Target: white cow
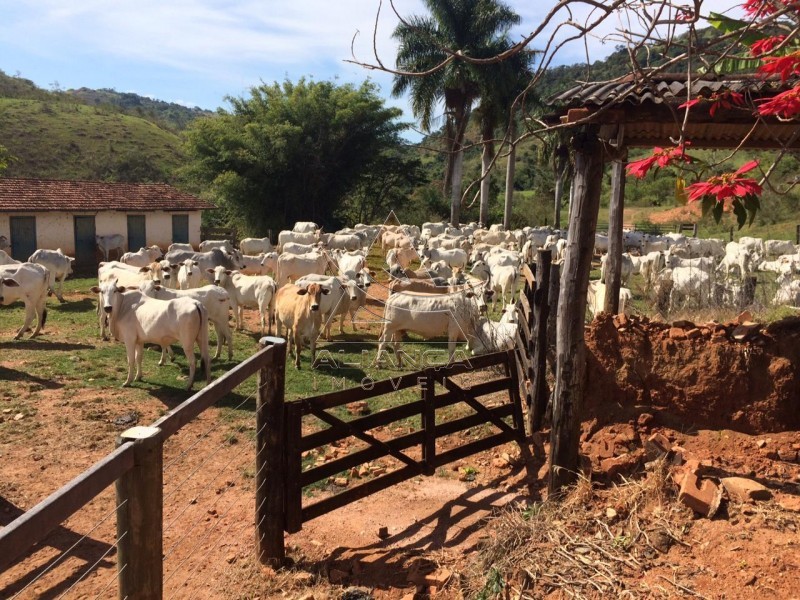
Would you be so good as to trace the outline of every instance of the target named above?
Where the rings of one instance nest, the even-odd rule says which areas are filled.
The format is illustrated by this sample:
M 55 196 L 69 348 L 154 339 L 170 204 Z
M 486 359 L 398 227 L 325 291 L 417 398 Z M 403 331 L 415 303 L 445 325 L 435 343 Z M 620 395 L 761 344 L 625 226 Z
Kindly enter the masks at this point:
M 123 254 L 125 242 L 125 238 L 120 234 L 110 234 L 108 235 L 96 235 L 95 237 L 97 246 L 103 253 L 104 261 L 108 261 L 110 250 L 117 250 L 119 258 Z
M 794 245 L 791 241 L 783 240 L 765 240 L 765 253 L 767 257 L 777 257 L 781 255 L 790 255 L 795 254 L 795 249 Z
M 230 240 L 202 240 L 198 247 L 199 251 L 206 252 L 214 248 L 218 248 L 225 251 L 230 254 L 233 255 L 236 251 L 233 244 Z
M 266 275 L 274 272 L 274 269 L 270 268 L 269 263 L 263 264 L 267 254 L 262 254 L 255 256 L 244 254 L 241 259 L 242 268 L 239 270 L 246 275 Z
M 233 337 L 229 322 L 229 310 L 230 294 L 224 289 L 215 285 L 207 285 L 199 288 L 187 290 L 172 290 L 148 280 L 139 286 L 139 290 L 147 296 L 161 300 L 169 300 L 175 298 L 185 297 L 192 298 L 202 303 L 207 310 L 209 322 L 213 324 L 216 332 L 217 346 L 214 358 L 219 358 L 223 343 L 228 345 L 228 360 L 233 359 Z
M 594 280 L 589 282 L 587 290 L 587 307 L 592 318 L 604 310 L 607 287 L 601 280 Z M 619 313 L 627 313 L 628 305 L 633 297 L 631 290 L 625 287 L 620 287 L 619 298 Z
M 699 306 L 706 304 L 712 294 L 712 286 L 711 275 L 707 272 L 699 269 L 688 267 L 677 267 L 663 272 L 669 274 L 672 282 L 669 300 L 670 311 L 674 310 L 682 300 L 681 307 L 685 307 L 691 300 Z
M 18 264 L 22 264 L 21 262 L 14 259 L 3 250 L 0 250 L 0 265 Z
M 634 271 L 634 263 L 629 253 L 622 253 L 621 258 L 620 275 L 622 284 L 626 285 L 628 280 Z M 604 282 L 606 281 L 606 277 L 608 253 L 601 256 L 601 267 L 600 280 Z
M 231 272 L 221 267 L 216 267 L 213 271 L 214 283 L 227 291 L 230 298 L 230 304 L 233 311 L 236 330 L 244 329 L 244 308 L 257 308 L 260 318 L 260 331 L 262 335 L 270 332 L 274 314 L 274 302 L 277 285 L 271 276 L 248 276 L 235 271 Z
M 188 251 L 194 252 L 195 250 L 192 244 L 188 243 L 171 243 L 168 248 L 168 253 L 175 250 Z
M 427 248 L 422 250 L 422 256 L 432 262 L 443 260 L 452 268 L 464 269 L 466 267 L 468 260 L 468 256 L 466 251 L 460 248 L 450 250 L 440 249 L 429 249 Z
M 177 341 L 181 344 L 189 366 L 189 376 L 186 390 L 191 389 L 194 382 L 196 367 L 194 344 L 198 345 L 206 375 L 206 381 L 210 383 L 210 365 L 208 345 L 208 314 L 203 304 L 191 298 L 177 298 L 169 300 L 160 300 L 147 297 L 140 290 L 126 291 L 113 278 L 98 286 L 93 287 L 92 291 L 99 294 L 102 301 L 102 310 L 109 316 L 110 328 L 114 337 L 125 344 L 128 364 L 128 373 L 123 388 L 129 385 L 135 380 L 142 380 L 142 362 L 145 343 L 157 344 L 163 348 Z M 164 363 L 163 352 L 159 365 Z M 136 367 L 136 375 L 134 379 L 134 363 Z
M 402 269 L 407 269 L 411 263 L 419 258 L 417 253 L 412 247 L 405 247 L 403 248 L 393 248 L 388 251 L 386 257 L 386 262 L 390 270 L 398 266 Z
M 246 238 L 241 240 L 239 246 L 241 252 L 245 255 L 253 255 L 264 254 L 272 251 L 273 249 L 272 244 L 268 236 L 263 238 Z
M 186 290 L 200 287 L 203 283 L 203 275 L 198 262 L 191 259 L 186 259 L 180 266 L 177 277 L 178 287 L 182 290 Z
M 480 312 L 485 309 L 485 298 L 491 298 L 492 293 L 481 284 L 472 289 L 471 285 L 448 294 L 438 294 L 407 292 L 397 293 L 390 296 L 386 300 L 383 318 L 384 326 L 380 337 L 376 360 L 379 365 L 382 361 L 382 353 L 387 343 L 392 344 L 399 366 L 402 366 L 402 358 L 399 349 L 399 343 L 403 332 L 413 332 L 427 339 L 447 335 L 449 359 L 453 359 L 457 341 L 470 341 L 474 338 Z
M 324 252 L 315 251 L 309 253 L 297 255 L 280 255 L 277 260 L 276 273 L 276 282 L 280 287 L 290 281 L 296 281 L 299 277 L 312 274 L 324 274 L 329 262 L 329 260 Z
M 329 290 L 329 294 L 323 296 L 320 301 L 321 326 L 324 332 L 325 339 L 330 340 L 330 331 L 334 318 L 339 317 L 339 330 L 340 334 L 344 333 L 343 329 L 345 317 L 348 313 L 350 308 L 350 302 L 358 302 L 358 288 L 355 280 L 342 277 L 318 275 L 309 275 L 296 280 L 296 286 L 305 287 L 312 283 L 317 283 Z
M 320 231 L 320 227 L 316 223 L 312 222 L 296 222 L 292 230 L 293 232 L 300 233 L 309 233 L 313 234 Z
M 49 275 L 48 287 L 51 292 L 54 293 L 60 302 L 65 302 L 63 295 L 63 283 L 67 276 L 72 273 L 72 266 L 75 259 L 64 255 L 59 247 L 57 250 L 39 249 L 34 252 L 27 262 L 39 264 L 48 269 Z
M 49 276 L 48 270 L 39 264 L 27 263 L 0 266 L 0 305 L 8 305 L 19 300 L 23 301 L 25 309 L 25 319 L 23 325 L 15 334 L 14 339 L 19 339 L 33 324 L 34 319 L 38 319 L 36 326 L 30 337 L 34 337 L 40 333 L 45 324 L 47 315 L 46 304 Z
M 501 265 L 490 267 L 485 261 L 477 261 L 469 272 L 483 281 L 489 282 L 490 288 L 494 293 L 492 297 L 492 310 L 494 311 L 499 294 L 504 305 L 509 301 L 513 301 L 516 293 L 517 280 L 521 271 L 515 266 L 511 265 Z
M 156 245 L 145 248 L 141 248 L 136 252 L 127 252 L 120 257 L 119 262 L 139 267 L 147 265 L 162 258 L 163 254 L 160 248 Z
M 310 244 L 314 244 L 318 242 L 319 238 L 317 234 L 313 232 L 308 233 L 304 232 L 296 232 L 284 230 L 278 233 L 278 244 L 281 248 L 287 243 Z
M 482 316 L 478 320 L 478 324 L 475 330 L 475 336 L 470 341 L 468 345 L 473 355 L 495 352 L 503 350 L 511 350 L 514 346 L 518 327 L 518 323 L 514 322 L 494 322 Z
M 281 248 L 281 254 L 292 254 L 296 255 L 303 254 L 319 250 L 323 247 L 320 243 L 304 244 L 293 242 L 286 242 Z

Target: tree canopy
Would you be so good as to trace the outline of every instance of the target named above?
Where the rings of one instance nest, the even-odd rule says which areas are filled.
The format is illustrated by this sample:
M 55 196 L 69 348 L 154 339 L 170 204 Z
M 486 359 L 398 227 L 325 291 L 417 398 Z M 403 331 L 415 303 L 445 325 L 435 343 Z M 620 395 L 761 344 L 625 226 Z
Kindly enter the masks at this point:
M 264 233 L 268 228 L 279 229 L 294 221 L 309 220 L 331 227 L 340 225 L 337 210 L 349 194 L 356 191 L 384 162 L 386 153 L 402 146 L 398 133 L 406 127 L 397 120 L 402 111 L 384 105 L 373 82 L 366 82 L 357 87 L 350 84 L 339 85 L 331 81 L 317 82 L 302 79 L 295 83 L 288 81 L 252 87 L 247 98 L 227 98 L 233 108 L 193 123 L 187 132 L 187 145 L 191 163 L 188 173 L 198 184 L 210 186 L 215 202 L 227 211 L 229 222 L 236 222 L 251 233 Z

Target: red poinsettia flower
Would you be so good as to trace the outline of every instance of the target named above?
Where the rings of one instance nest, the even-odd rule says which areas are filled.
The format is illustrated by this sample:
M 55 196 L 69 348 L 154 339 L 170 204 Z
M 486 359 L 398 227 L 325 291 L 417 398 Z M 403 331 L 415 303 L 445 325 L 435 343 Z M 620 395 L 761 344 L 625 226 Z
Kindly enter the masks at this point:
M 780 93 L 769 99 L 760 100 L 761 104 L 758 108 L 758 114 L 762 116 L 775 116 L 785 119 L 790 119 L 800 115 L 800 84 L 786 91 Z
M 713 117 L 719 108 L 723 108 L 728 109 L 744 105 L 745 101 L 743 95 L 737 92 L 727 90 L 723 92 L 712 94 L 709 98 L 697 97 L 682 104 L 677 108 L 690 108 L 705 101 L 711 104 L 709 111 L 711 117 Z
M 743 6 L 745 12 L 751 16 L 765 16 L 777 12 L 778 8 L 769 0 L 746 0 Z
M 680 162 L 691 162 L 693 158 L 686 154 L 686 146 L 690 144 L 688 141 L 673 148 L 666 148 L 654 147 L 652 156 L 636 161 L 629 162 L 626 167 L 628 175 L 632 175 L 640 179 L 644 178 L 653 166 L 661 168 Z
M 759 57 L 770 53 L 783 42 L 787 37 L 783 35 L 764 38 L 755 42 L 750 47 L 750 52 L 753 57 Z
M 785 81 L 794 75 L 800 74 L 800 49 L 784 56 L 770 56 L 762 58 L 763 64 L 758 68 L 759 73 L 766 75 L 780 75 L 782 81 Z
M 755 179 L 741 176 L 759 165 L 758 161 L 754 160 L 747 163 L 734 172 L 713 176 L 706 181 L 694 183 L 686 187 L 685 191 L 688 195 L 688 202 L 699 201 L 705 197 L 713 197 L 718 203 L 750 196 L 760 196 L 762 188 Z

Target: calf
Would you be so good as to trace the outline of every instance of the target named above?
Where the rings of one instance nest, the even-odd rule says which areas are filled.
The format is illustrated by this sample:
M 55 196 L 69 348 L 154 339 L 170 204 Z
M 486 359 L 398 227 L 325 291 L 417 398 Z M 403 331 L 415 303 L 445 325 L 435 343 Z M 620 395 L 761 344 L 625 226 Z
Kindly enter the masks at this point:
M 65 302 L 63 295 L 63 283 L 67 276 L 72 273 L 72 266 L 75 259 L 64 255 L 60 248 L 56 250 L 38 249 L 30 257 L 28 262 L 39 264 L 46 268 L 49 273 L 49 278 L 48 285 L 50 292 L 54 293 L 60 302 Z
M 284 286 L 278 290 L 275 301 L 276 311 L 277 335 L 282 337 L 282 327 L 287 329 L 287 351 L 294 350 L 295 368 L 300 369 L 300 356 L 304 342 L 308 340 L 310 345 L 312 368 L 316 357 L 316 342 L 321 325 L 320 302 L 322 295 L 328 294 L 329 290 L 317 283 L 312 283 L 304 287 L 292 284 Z
M 36 327 L 30 337 L 32 338 L 39 334 L 45 325 L 47 315 L 46 304 L 49 276 L 48 270 L 39 264 L 29 263 L 16 264 L 0 266 L 0 305 L 8 305 L 19 300 L 23 301 L 25 309 L 25 319 L 23 325 L 13 338 L 18 340 L 31 326 L 38 316 Z
M 179 298 L 164 300 L 149 298 L 140 291 L 126 291 L 112 278 L 91 290 L 101 297 L 102 311 L 108 315 L 112 334 L 125 345 L 128 364 L 128 375 L 122 387 L 129 386 L 133 381 L 142 379 L 142 362 L 145 343 L 152 343 L 163 347 L 178 341 L 183 349 L 189 366 L 188 391 L 194 383 L 196 368 L 194 349 L 195 342 L 199 347 L 207 383 L 210 382 L 210 366 L 208 346 L 208 314 L 203 304 L 191 298 Z M 159 365 L 164 363 L 163 352 Z M 136 366 L 136 375 L 134 379 L 134 362 Z

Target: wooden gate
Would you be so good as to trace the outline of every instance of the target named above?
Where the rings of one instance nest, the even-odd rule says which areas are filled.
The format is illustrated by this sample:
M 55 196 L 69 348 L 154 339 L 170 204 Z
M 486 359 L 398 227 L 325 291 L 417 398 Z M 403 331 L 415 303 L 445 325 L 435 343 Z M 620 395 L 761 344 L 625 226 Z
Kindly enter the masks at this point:
M 97 267 L 97 250 L 95 222 L 95 216 L 86 215 L 84 216 L 74 216 L 74 223 L 75 251 L 75 262 L 73 269 L 78 272 L 93 270 Z
M 281 502 L 269 502 L 277 512 L 284 508 L 283 514 L 270 514 L 269 519 L 282 524 L 288 533 L 300 531 L 303 523 L 415 476 L 434 474 L 436 468 L 510 441 L 524 442 L 525 434 L 515 361 L 511 350 L 476 357 L 439 367 L 433 367 L 355 388 L 284 403 L 283 439 L 270 439 L 278 454 L 285 449 L 283 474 L 272 472 L 273 494 L 283 497 Z M 303 488 L 382 457 L 392 457 L 400 463 L 399 467 L 385 473 L 373 472 L 360 483 L 329 497 L 303 505 Z M 349 420 L 337 416 L 330 410 L 353 402 L 365 400 L 413 387 L 419 387 L 420 399 Z M 351 437 L 364 443 L 345 456 L 303 468 L 303 461 L 314 449 L 333 444 Z M 437 451 L 437 439 L 483 425 L 488 423 L 493 431 L 484 436 L 441 452 Z M 379 439 L 371 431 L 419 415 L 421 425 L 418 429 L 387 439 Z M 311 433 L 302 433 L 302 418 L 311 414 L 330 427 Z M 466 404 L 473 413 L 445 420 L 442 409 L 461 403 Z M 466 386 L 453 380 L 454 376 L 480 371 L 485 373 L 480 382 Z M 489 405 L 483 397 L 505 391 L 505 400 L 498 403 L 496 396 Z M 285 482 L 283 486 L 275 485 L 275 476 Z
M 127 231 L 128 251 L 132 252 L 136 252 L 141 248 L 147 246 L 146 225 L 145 215 L 127 215 Z
M 36 227 L 36 219 L 32 216 L 12 216 L 10 219 L 10 232 L 11 256 L 16 260 L 24 262 L 37 250 Z

